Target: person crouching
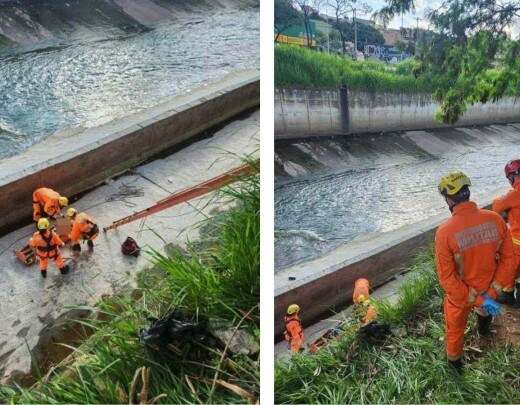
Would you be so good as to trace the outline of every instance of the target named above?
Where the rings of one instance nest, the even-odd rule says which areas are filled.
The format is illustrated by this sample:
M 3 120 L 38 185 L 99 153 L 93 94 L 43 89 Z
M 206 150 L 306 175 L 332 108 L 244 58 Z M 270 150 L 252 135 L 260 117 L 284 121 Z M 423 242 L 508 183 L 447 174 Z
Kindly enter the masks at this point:
M 95 224 L 91 217 L 84 213 L 78 213 L 77 210 L 71 207 L 67 211 L 67 216 L 70 220 L 72 224 L 72 227 L 70 235 L 71 247 L 74 252 L 81 252 L 80 240 L 86 240 L 89 248 L 92 252 L 94 245 L 93 240 L 99 235 L 99 228 L 97 224 Z

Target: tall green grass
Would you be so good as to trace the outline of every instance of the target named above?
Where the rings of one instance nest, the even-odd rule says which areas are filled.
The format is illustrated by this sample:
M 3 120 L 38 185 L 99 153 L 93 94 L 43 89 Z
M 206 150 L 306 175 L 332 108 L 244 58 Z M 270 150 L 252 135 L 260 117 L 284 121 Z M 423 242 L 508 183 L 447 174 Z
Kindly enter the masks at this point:
M 467 350 L 465 371 L 462 376 L 455 375 L 447 366 L 444 351 L 443 337 L 444 333 L 441 290 L 437 282 L 432 252 L 426 252 L 411 266 L 412 276 L 400 289 L 400 298 L 394 306 L 385 301 L 375 301 L 380 319 L 405 332 L 403 337 L 390 336 L 384 344 L 371 346 L 355 341 L 355 325 L 348 325 L 342 337 L 315 355 L 303 354 L 278 362 L 275 367 L 275 394 L 277 403 L 520 403 L 520 348 L 496 344 L 482 349 L 482 353 Z M 479 346 L 479 341 L 474 332 L 475 326 L 473 318 L 470 323 L 470 331 L 466 338 L 468 346 Z
M 177 295 L 183 295 L 185 304 L 193 308 L 203 308 L 208 315 L 235 319 L 241 316 L 259 303 L 260 280 L 259 276 L 260 256 L 260 192 L 258 175 L 242 178 L 244 179 L 221 190 L 219 198 L 231 200 L 235 206 L 211 219 L 199 225 L 206 242 L 205 250 L 197 253 L 191 246 L 188 257 L 176 252 L 173 257 L 167 257 L 157 252 L 153 252 L 152 261 L 167 273 L 171 291 Z M 259 310 L 257 306 L 251 315 L 259 324 Z M 259 172 L 258 162 L 250 162 L 256 172 Z
M 389 65 L 375 61 L 355 61 L 341 56 L 317 52 L 306 48 L 286 45 L 275 46 L 275 85 L 280 87 L 287 86 L 294 86 L 310 88 L 336 87 L 343 84 L 353 88 L 369 91 L 407 92 L 411 93 L 420 92 L 429 93 L 433 92 L 439 79 L 423 76 L 417 79 L 412 75 L 413 61 L 406 61 L 396 66 Z
M 246 330 L 258 344 L 259 337 L 259 200 L 259 162 L 252 162 L 254 173 L 221 190 L 218 197 L 229 200 L 230 208 L 204 222 L 202 229 L 211 229 L 210 233 L 201 235 L 202 243 L 191 246 L 186 253 L 169 257 L 151 251 L 152 262 L 156 267 L 141 274 L 138 293 L 106 299 L 93 309 L 99 315 L 83 323 L 96 331 L 69 358 L 30 388 L 24 388 L 14 385 L 0 387 L 0 403 L 128 403 L 131 383 L 137 369 L 144 366 L 151 370 L 149 399 L 165 393 L 159 403 L 246 403 L 259 396 L 259 360 L 243 355 L 231 355 L 221 349 L 207 348 L 201 351 L 195 346 L 184 351 L 167 355 L 153 355 L 143 347 L 138 338 L 139 330 L 149 326 L 151 317 L 159 318 L 174 309 L 182 309 L 198 316 L 227 323 L 229 328 Z

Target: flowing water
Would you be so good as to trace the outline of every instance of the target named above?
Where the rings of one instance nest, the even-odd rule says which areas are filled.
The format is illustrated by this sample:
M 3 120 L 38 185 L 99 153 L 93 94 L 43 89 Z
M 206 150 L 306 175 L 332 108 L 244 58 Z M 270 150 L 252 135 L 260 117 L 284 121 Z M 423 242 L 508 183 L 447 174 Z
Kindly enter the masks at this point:
M 505 163 L 514 157 L 520 157 L 520 124 L 432 131 L 416 131 L 375 136 L 351 136 L 308 141 L 278 143 L 276 147 L 275 214 L 275 266 L 276 270 L 321 256 L 341 244 L 358 238 L 390 231 L 446 211 L 446 206 L 436 187 L 440 176 L 450 170 L 464 170 L 473 181 L 472 193 L 477 202 L 482 195 L 508 185 L 502 171 Z
M 62 39 L 52 47 L 47 40 L 45 48 L 7 54 L 0 58 L 0 159 L 14 155 L 59 130 L 75 126 L 92 127 L 155 105 L 165 98 L 183 94 L 193 88 L 215 80 L 230 72 L 242 69 L 259 68 L 259 8 L 238 8 L 233 9 L 228 8 L 182 14 L 182 18 L 157 23 L 150 29 L 100 40 L 77 41 L 64 45 Z

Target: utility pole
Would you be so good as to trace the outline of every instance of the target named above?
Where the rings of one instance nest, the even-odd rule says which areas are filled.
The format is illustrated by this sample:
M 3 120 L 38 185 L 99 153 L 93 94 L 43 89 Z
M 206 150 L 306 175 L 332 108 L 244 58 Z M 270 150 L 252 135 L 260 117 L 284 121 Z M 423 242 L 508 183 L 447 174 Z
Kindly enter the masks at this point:
M 356 8 L 353 8 L 353 13 L 354 31 L 354 52 L 355 58 L 357 61 L 357 29 L 356 12 Z
M 416 17 L 417 24 L 416 25 L 416 38 L 415 43 L 417 44 L 419 37 L 419 22 L 420 18 L 418 17 Z

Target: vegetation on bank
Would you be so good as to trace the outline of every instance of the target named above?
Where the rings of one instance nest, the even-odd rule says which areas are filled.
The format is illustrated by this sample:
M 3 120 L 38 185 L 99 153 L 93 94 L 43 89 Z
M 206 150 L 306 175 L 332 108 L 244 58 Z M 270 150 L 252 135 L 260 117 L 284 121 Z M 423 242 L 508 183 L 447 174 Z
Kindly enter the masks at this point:
M 156 252 L 150 253 L 154 268 L 140 274 L 139 289 L 128 295 L 105 299 L 96 306 L 97 319 L 84 321 L 85 328 L 94 329 L 94 333 L 70 357 L 30 388 L 11 386 L 0 387 L 0 403 L 129 403 L 132 382 L 137 374 L 135 392 L 141 392 L 141 374 L 135 372 L 142 367 L 149 368 L 148 400 L 160 396 L 157 403 L 253 403 L 259 395 L 259 365 L 257 355 L 231 353 L 228 347 L 203 347 L 199 342 L 161 352 L 146 349 L 139 339 L 139 332 L 150 325 L 150 317 L 160 318 L 176 309 L 183 310 L 198 320 L 209 319 L 211 323 L 225 324 L 231 333 L 238 331 L 246 332 L 256 346 L 259 342 L 259 293 L 260 289 L 259 268 L 260 231 L 259 162 L 250 162 L 256 173 L 220 190 L 219 197 L 230 201 L 230 208 L 201 223 L 201 241 L 190 245 L 186 253 L 177 249 L 167 257 Z
M 471 319 L 469 332 L 466 336 L 466 364 L 463 375 L 459 376 L 448 368 L 444 352 L 443 334 L 442 293 L 435 274 L 433 252 L 424 252 L 409 269 L 413 272 L 411 279 L 402 285 L 398 302 L 394 306 L 385 301 L 376 301 L 379 319 L 390 324 L 396 332 L 380 345 L 363 344 L 355 340 L 356 325 L 349 321 L 341 338 L 314 354 L 301 354 L 290 359 L 277 362 L 275 370 L 275 394 L 277 403 L 478 403 L 520 403 L 520 348 L 498 343 L 479 348 L 482 341 L 476 336 L 475 319 Z
M 406 92 L 411 93 L 419 92 L 430 93 L 434 91 L 437 81 L 425 76 L 416 79 L 412 73 L 413 65 L 412 60 L 405 61 L 397 65 L 389 65 L 381 62 L 369 60 L 365 61 L 356 61 L 337 55 L 317 52 L 310 49 L 287 45 L 277 45 L 275 49 L 275 85 L 280 87 L 291 86 L 310 88 L 324 88 L 337 87 L 344 84 L 351 88 L 372 91 Z

